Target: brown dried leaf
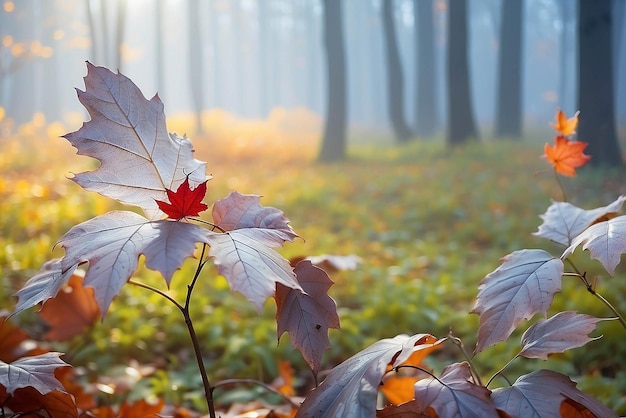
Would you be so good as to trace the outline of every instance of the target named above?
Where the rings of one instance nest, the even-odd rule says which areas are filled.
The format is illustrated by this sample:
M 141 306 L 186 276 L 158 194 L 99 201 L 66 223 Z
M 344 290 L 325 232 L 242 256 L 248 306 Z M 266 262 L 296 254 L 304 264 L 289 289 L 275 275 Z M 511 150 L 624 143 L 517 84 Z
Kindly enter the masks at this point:
M 313 373 L 317 374 L 325 350 L 331 346 L 328 337 L 328 328 L 340 328 L 335 302 L 327 293 L 333 283 L 325 271 L 312 265 L 310 261 L 300 261 L 294 270 L 298 281 L 304 292 L 277 283 L 276 293 L 277 313 L 276 311 L 277 331 L 279 338 L 285 331 L 289 334 L 292 346 L 300 351 Z

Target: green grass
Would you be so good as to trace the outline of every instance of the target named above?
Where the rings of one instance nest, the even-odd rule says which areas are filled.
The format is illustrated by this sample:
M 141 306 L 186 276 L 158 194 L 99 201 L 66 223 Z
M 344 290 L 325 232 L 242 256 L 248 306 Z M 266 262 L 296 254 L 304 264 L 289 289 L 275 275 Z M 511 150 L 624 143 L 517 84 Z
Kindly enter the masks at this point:
M 389 145 L 358 145 L 350 149 L 350 158 L 346 163 L 321 165 L 299 157 L 288 163 L 283 156 L 274 162 L 271 154 L 240 160 L 212 155 L 207 144 L 196 143 L 199 159 L 206 160 L 214 179 L 208 183 L 207 203 L 225 196 L 232 190 L 263 195 L 262 204 L 283 210 L 302 239 L 280 250 L 287 257 L 324 254 L 357 254 L 364 262 L 357 270 L 334 273 L 330 292 L 337 302 L 343 330 L 331 332 L 332 349 L 327 352 L 324 367 L 330 368 L 376 340 L 402 333 L 430 333 L 442 338 L 451 330 L 471 349 L 475 343 L 478 317 L 469 314 L 480 280 L 499 265 L 499 258 L 521 248 L 543 248 L 560 255 L 557 247 L 531 235 L 541 222 L 539 215 L 561 194 L 552 172 L 540 156 L 543 144 L 503 142 L 471 144 L 451 150 L 436 141 L 398 147 Z M 9 156 L 1 161 L 0 200 L 0 266 L 2 277 L 0 308 L 12 309 L 12 295 L 46 260 L 63 252 L 51 249 L 58 238 L 73 225 L 120 206 L 84 190 L 62 178 L 69 171 L 78 172 L 94 164 L 76 157 L 64 147 L 52 156 L 32 155 L 32 164 Z M 128 285 L 114 302 L 107 317 L 86 335 L 54 348 L 68 353 L 66 361 L 83 367 L 90 377 L 102 376 L 134 360 L 162 369 L 135 389 L 131 396 L 141 397 L 146 392 L 157 393 L 172 401 L 196 403 L 203 396 L 187 332 L 179 312 L 156 294 Z M 194 294 L 192 315 L 206 354 L 210 377 L 214 380 L 235 377 L 251 377 L 269 381 L 277 376 L 277 359 L 287 359 L 296 367 L 304 391 L 311 381 L 299 354 L 291 350 L 286 334 L 277 347 L 273 301 L 268 301 L 261 317 L 242 296 L 230 292 L 224 279 L 217 276 L 214 268 L 206 268 Z M 626 381 L 620 359 L 626 358 L 625 331 L 610 323 L 600 323 L 598 334 L 605 334 L 600 341 L 549 361 L 519 360 L 507 375 L 514 381 L 519 373 L 541 367 L 550 367 L 575 375 L 586 375 L 581 384 L 614 407 L 625 408 Z M 584 171 L 576 178 L 564 180 L 569 199 L 587 209 L 608 203 L 626 191 L 622 173 Z M 606 317 L 611 314 L 577 282 L 564 282 L 564 292 L 555 297 L 555 310 L 569 309 Z M 517 352 L 520 340 L 512 337 L 510 342 L 493 347 L 475 357 L 476 365 L 487 378 Z M 626 313 L 626 268 L 620 264 L 616 278 L 600 277 L 598 288 Z M 181 301 L 196 265 L 192 259 L 173 278 L 171 294 Z M 452 345 L 430 357 L 430 365 L 438 370 L 447 362 L 464 360 Z M 164 289 L 163 280 L 142 267 L 136 278 Z M 28 311 L 15 319 L 33 332 L 37 330 L 36 316 Z M 585 269 L 601 272 L 585 253 L 576 255 Z

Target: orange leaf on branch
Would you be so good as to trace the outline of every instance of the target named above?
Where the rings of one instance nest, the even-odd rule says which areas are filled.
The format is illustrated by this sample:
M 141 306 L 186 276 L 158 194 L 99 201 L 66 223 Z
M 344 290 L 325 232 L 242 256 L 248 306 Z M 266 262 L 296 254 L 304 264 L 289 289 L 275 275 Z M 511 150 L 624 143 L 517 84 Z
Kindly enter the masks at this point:
M 556 115 L 556 123 L 550 125 L 558 132 L 560 136 L 568 136 L 572 135 L 576 132 L 576 128 L 578 123 L 578 116 L 579 112 L 576 112 L 571 118 L 567 118 L 564 112 L 559 109 Z
M 591 157 L 583 153 L 588 144 L 584 142 L 576 141 L 572 141 L 562 136 L 556 136 L 554 146 L 545 143 L 544 152 L 544 156 L 553 166 L 557 173 L 567 176 L 575 176 L 575 169 L 580 167 L 587 163 Z

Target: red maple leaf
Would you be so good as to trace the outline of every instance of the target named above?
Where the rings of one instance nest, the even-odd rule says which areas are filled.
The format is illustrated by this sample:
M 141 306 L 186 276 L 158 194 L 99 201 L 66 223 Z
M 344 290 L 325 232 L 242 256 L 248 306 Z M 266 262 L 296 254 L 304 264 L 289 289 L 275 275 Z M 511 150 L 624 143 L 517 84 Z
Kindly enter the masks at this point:
M 560 135 L 555 137 L 555 143 L 554 147 L 545 143 L 544 152 L 544 156 L 554 167 L 557 173 L 567 176 L 575 176 L 575 169 L 582 166 L 588 162 L 591 156 L 584 154 L 584 150 L 587 146 L 587 143 L 578 141 L 572 141 Z
M 195 189 L 191 190 L 189 184 L 187 177 L 184 182 L 180 185 L 176 191 L 166 190 L 170 203 L 157 200 L 156 201 L 160 210 L 167 214 L 169 218 L 178 220 L 190 216 L 198 216 L 200 212 L 205 210 L 209 207 L 201 201 L 206 193 L 206 186 L 207 180 L 199 184 Z

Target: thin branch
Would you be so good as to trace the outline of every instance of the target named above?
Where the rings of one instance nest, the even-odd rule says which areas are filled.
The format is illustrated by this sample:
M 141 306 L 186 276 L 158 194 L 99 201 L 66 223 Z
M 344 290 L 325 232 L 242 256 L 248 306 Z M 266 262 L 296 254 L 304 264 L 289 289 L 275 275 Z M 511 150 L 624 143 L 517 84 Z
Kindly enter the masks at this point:
M 582 276 L 582 273 L 580 271 L 569 257 L 567 257 L 566 260 L 568 263 L 576 273 L 580 276 Z
M 485 386 L 486 387 L 488 388 L 491 383 L 497 376 L 501 375 L 508 366 L 515 360 L 519 357 L 519 354 L 517 354 L 499 370 L 491 377 Z M 508 382 L 508 380 L 504 375 L 501 376 Z
M 206 224 L 210 226 L 212 231 L 216 230 L 216 229 L 223 233 L 227 231 L 217 225 L 214 224 L 210 222 L 204 220 L 200 218 L 193 218 L 189 217 L 187 219 L 202 223 Z
M 136 286 L 146 289 L 158 294 L 166 299 L 176 306 L 179 310 L 183 311 L 183 306 L 179 303 L 176 300 L 166 293 L 159 289 L 143 283 L 132 280 L 134 279 L 129 279 L 128 282 L 129 283 Z
M 191 283 L 188 286 L 188 290 L 184 308 L 188 311 L 189 306 L 192 292 L 201 271 L 205 264 L 205 261 L 203 261 L 207 246 L 207 244 L 203 244 L 203 245 L 197 268 Z
M 603 296 L 595 290 L 593 285 L 589 281 L 586 277 L 586 273 L 579 274 L 577 273 L 564 273 L 563 276 L 578 277 L 586 287 L 587 291 L 593 295 L 601 301 L 616 317 L 624 329 L 626 330 L 626 320 L 614 306 Z
M 402 368 L 410 368 L 421 371 L 427 374 L 441 383 L 445 385 L 445 383 L 441 381 L 438 377 L 428 370 L 423 368 L 419 366 L 405 364 L 403 365 L 399 365 L 388 371 L 395 371 L 396 373 Z
M 608 307 L 616 316 L 618 320 L 626 331 L 626 321 L 620 313 L 608 300 L 595 290 L 593 285 L 588 281 L 584 273 L 580 277 L 586 287 L 587 291 L 596 297 Z
M 210 418 L 216 418 L 214 401 L 213 398 L 213 388 L 211 385 L 207 375 L 201 350 L 197 336 L 191 319 L 189 315 L 188 309 L 185 309 L 183 313 L 185 320 L 192 342 L 196 359 L 202 379 L 205 393 L 205 397 L 209 411 Z
M 277 389 L 263 382 L 253 379 L 228 379 L 216 383 L 213 388 L 214 390 L 222 386 L 238 384 L 252 384 L 260 386 L 264 388 L 268 391 L 278 395 L 289 403 L 292 407 L 298 408 L 301 406 L 300 403 L 295 401 L 288 396 L 281 392 Z
M 205 393 L 205 397 L 209 411 L 210 418 L 216 418 L 214 401 L 213 398 L 213 388 L 210 383 L 203 360 L 201 348 L 190 315 L 189 308 L 191 296 L 195 285 L 202 269 L 205 264 L 204 257 L 206 251 L 207 245 L 203 244 L 201 255 L 199 259 L 198 265 L 192 281 L 187 287 L 187 295 L 185 304 L 181 311 L 184 317 L 193 346 L 196 359 L 198 365 L 202 380 Z
M 567 202 L 566 192 L 564 187 L 556 170 L 555 168 L 554 172 L 556 180 L 562 192 L 563 198 L 563 202 Z
M 483 386 L 480 376 L 475 368 L 471 356 L 467 352 L 461 339 L 453 335 L 450 329 L 449 337 L 453 343 L 459 347 L 467 361 L 470 367 L 473 377 L 475 381 L 478 385 Z
M 187 293 L 184 306 L 179 303 L 169 295 L 161 290 L 146 284 L 135 281 L 131 279 L 129 283 L 146 289 L 155 292 L 175 305 L 181 312 L 184 318 L 193 346 L 196 359 L 198 365 L 202 380 L 210 418 L 216 418 L 215 407 L 212 393 L 214 389 L 211 385 L 207 374 L 202 355 L 200 344 L 191 319 L 189 309 L 192 292 L 202 269 L 206 262 L 204 259 L 207 245 L 203 244 L 201 255 L 193 278 L 191 282 L 187 287 Z

